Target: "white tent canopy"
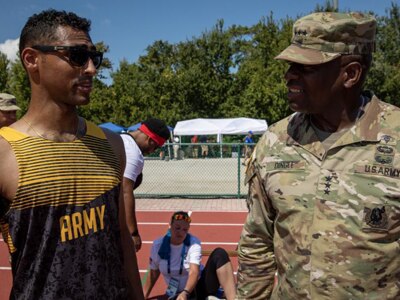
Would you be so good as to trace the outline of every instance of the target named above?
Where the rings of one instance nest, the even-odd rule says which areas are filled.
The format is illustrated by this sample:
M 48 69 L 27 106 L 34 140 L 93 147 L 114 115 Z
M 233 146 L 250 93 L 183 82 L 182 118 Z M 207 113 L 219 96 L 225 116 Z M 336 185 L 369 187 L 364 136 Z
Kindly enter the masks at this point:
M 182 136 L 189 135 L 211 135 L 218 134 L 226 135 L 247 134 L 250 130 L 255 134 L 261 134 L 265 132 L 267 128 L 267 124 L 265 120 L 248 118 L 232 118 L 214 119 L 199 118 L 195 119 L 187 120 L 177 122 L 177 123 L 174 129 L 174 135 Z
M 195 135 L 212 135 L 217 134 L 217 142 L 222 142 L 222 135 L 233 135 L 246 134 L 251 131 L 255 134 L 260 134 L 264 133 L 267 129 L 267 122 L 261 119 L 243 118 L 228 118 L 218 119 L 196 118 L 198 119 L 193 119 L 181 121 L 177 122 L 177 123 L 174 129 L 174 135 L 180 136 Z

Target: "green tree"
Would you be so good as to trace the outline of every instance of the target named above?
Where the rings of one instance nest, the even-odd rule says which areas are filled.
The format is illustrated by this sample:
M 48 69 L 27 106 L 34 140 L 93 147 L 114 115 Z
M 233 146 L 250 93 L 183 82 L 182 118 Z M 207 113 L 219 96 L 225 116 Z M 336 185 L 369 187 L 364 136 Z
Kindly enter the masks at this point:
M 109 120 L 128 127 L 129 126 L 146 118 L 145 112 L 146 102 L 148 99 L 143 98 L 144 93 L 142 93 L 142 84 L 144 84 L 143 75 L 139 70 L 138 64 L 129 64 L 126 60 L 122 60 L 118 71 L 112 74 L 113 82 L 112 88 L 114 95 L 114 107 L 113 114 Z
M 324 5 L 317 4 L 316 7 L 314 11 L 317 12 L 337 12 L 338 10 L 334 8 L 333 3 L 333 1 L 327 0 L 326 0 Z
M 29 81 L 28 75 L 27 75 L 23 66 L 19 58 L 18 57 L 15 61 L 11 62 L 10 66 L 10 75 L 8 85 L 10 92 L 17 98 L 18 106 L 22 109 L 17 113 L 19 117 L 26 112 L 29 105 L 31 91 Z
M 249 28 L 241 27 L 232 27 L 231 32 L 235 39 L 237 46 L 237 57 L 238 61 L 235 79 L 230 92 L 230 96 L 223 106 L 224 116 L 235 117 L 243 116 L 257 118 L 266 119 L 268 123 L 272 123 L 282 118 L 290 113 L 286 101 L 286 89 L 283 75 L 286 68 L 285 64 L 274 60 L 274 57 L 290 43 L 291 29 L 293 23 L 291 19 L 282 20 L 280 24 L 274 20 L 272 14 L 268 18 L 264 18 L 257 24 Z
M 170 94 L 164 93 L 170 100 L 169 110 L 174 114 L 169 113 L 171 121 L 174 123 L 179 120 L 200 117 L 223 117 L 223 112 L 221 106 L 227 99 L 233 79 L 231 72 L 233 65 L 233 53 L 232 42 L 228 32 L 223 29 L 224 21 L 220 19 L 212 30 L 204 33 L 200 37 L 184 42 L 180 43 L 176 46 L 171 67 L 169 75 L 165 77 Z
M 372 67 L 366 81 L 366 88 L 371 90 L 381 99 L 400 107 L 400 92 L 397 84 L 400 82 L 400 49 L 398 45 L 400 44 L 400 8 L 398 4 L 392 3 L 392 5 L 388 12 L 388 16 L 378 17 L 377 42 L 376 50 Z
M 8 87 L 8 76 L 9 78 L 8 71 L 8 67 L 10 62 L 7 57 L 5 53 L 0 52 L 0 92 L 4 92 L 7 91 Z
M 112 64 L 109 58 L 107 58 L 107 54 L 109 51 L 109 46 L 102 42 L 100 42 L 95 44 L 97 50 L 104 53 L 102 63 L 98 70 L 96 75 L 93 81 L 93 90 L 91 94 L 89 104 L 78 108 L 80 115 L 89 120 L 97 124 L 109 121 L 110 115 L 112 115 L 113 107 L 113 98 L 114 100 L 112 89 L 103 82 L 108 77 L 103 73 L 109 73 L 112 69 Z
M 175 60 L 175 47 L 165 41 L 157 41 L 147 48 L 147 55 L 141 56 L 138 61 L 137 68 L 138 73 L 134 78 L 139 79 L 138 85 L 134 85 L 136 91 L 133 97 L 132 106 L 138 107 L 131 107 L 133 114 L 136 118 L 136 122 L 150 117 L 157 117 L 165 120 L 170 123 L 173 113 L 169 115 L 169 110 L 174 99 L 173 95 L 173 86 L 171 86 L 174 76 L 173 63 Z

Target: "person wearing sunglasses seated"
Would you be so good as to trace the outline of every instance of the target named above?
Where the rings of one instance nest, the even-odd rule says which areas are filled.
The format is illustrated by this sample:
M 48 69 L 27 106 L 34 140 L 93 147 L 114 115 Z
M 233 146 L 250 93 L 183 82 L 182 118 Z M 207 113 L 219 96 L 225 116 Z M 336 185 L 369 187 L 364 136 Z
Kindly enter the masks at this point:
M 121 134 L 125 149 L 126 157 L 126 165 L 123 178 L 123 188 L 125 207 L 126 220 L 129 232 L 130 232 L 134 241 L 136 251 L 140 250 L 142 244 L 138 229 L 135 212 L 135 200 L 134 193 L 135 185 L 139 175 L 141 175 L 144 167 L 144 155 L 145 155 L 155 152 L 157 148 L 161 147 L 169 137 L 170 133 L 168 128 L 164 121 L 155 118 L 151 118 L 141 123 L 140 127 L 135 131 Z
M 31 95 L 27 112 L 16 122 L 0 129 L 0 226 L 11 255 L 13 282 L 10 299 L 143 299 L 143 295 L 133 242 L 125 221 L 124 204 L 121 183 L 125 162 L 124 146 L 119 135 L 100 128 L 79 116 L 78 107 L 89 103 L 93 82 L 97 69 L 101 66 L 103 54 L 97 50 L 90 37 L 90 21 L 73 13 L 50 9 L 31 16 L 23 27 L 19 42 L 20 59 L 29 79 Z
M 190 299 L 219 299 L 214 297 L 218 294 L 219 287 L 222 287 L 224 291 L 226 300 L 233 300 L 235 297 L 235 281 L 233 273 L 233 269 L 227 252 L 221 248 L 217 248 L 210 254 L 205 267 L 201 264 L 201 243 L 199 239 L 189 233 L 191 219 L 187 212 L 181 211 L 177 211 L 172 215 L 170 223 L 170 228 L 165 236 L 155 240 L 152 245 L 149 266 L 150 272 L 146 279 L 144 287 L 144 294 L 146 299 L 148 299 L 153 288 L 161 273 L 167 285 L 166 298 L 171 299 L 183 300 Z

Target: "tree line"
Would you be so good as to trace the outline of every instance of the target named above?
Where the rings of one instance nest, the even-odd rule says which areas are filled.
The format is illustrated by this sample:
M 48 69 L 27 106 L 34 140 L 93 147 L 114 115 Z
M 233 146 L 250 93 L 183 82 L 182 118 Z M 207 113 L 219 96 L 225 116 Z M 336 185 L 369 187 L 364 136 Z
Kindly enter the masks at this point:
M 105 122 L 113 122 L 124 126 L 128 126 L 150 117 L 159 117 L 173 126 L 180 120 L 195 118 L 213 118 L 246 117 L 264 119 L 271 124 L 291 113 L 287 105 L 286 98 L 287 90 L 283 76 L 287 68 L 285 63 L 274 59 L 290 42 L 294 20 L 288 17 L 278 20 L 271 14 L 261 18 L 257 24 L 250 26 L 235 25 L 225 28 L 223 20 L 218 20 L 213 28 L 204 32 L 200 36 L 174 44 L 160 40 L 147 47 L 146 52 L 133 63 L 123 60 L 119 62 L 119 66 L 115 71 L 107 55 L 109 48 L 105 42 L 96 43 L 97 48 L 105 52 L 105 58 L 94 81 L 94 88 L 89 105 L 79 108 L 81 115 L 97 124 Z M 397 85 L 400 81 L 400 11 L 398 3 L 392 3 L 384 16 L 376 16 L 378 22 L 376 51 L 374 55 L 374 61 L 364 88 L 371 90 L 384 101 L 400 106 L 400 90 Z M 21 109 L 19 114 L 23 114 L 28 106 L 30 95 L 29 81 L 19 60 L 10 62 L 4 54 L 0 52 L 0 91 L 15 94 Z M 328 2 L 324 7 L 317 6 L 315 11 L 333 11 Z M 104 82 L 106 72 L 111 78 L 113 82 L 109 85 Z

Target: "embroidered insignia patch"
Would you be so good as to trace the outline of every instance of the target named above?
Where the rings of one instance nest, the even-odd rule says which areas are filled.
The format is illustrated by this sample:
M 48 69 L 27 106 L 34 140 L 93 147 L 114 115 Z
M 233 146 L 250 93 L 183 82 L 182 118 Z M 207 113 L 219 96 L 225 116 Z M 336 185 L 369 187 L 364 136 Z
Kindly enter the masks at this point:
M 386 229 L 388 224 L 388 219 L 385 206 L 380 207 L 370 208 L 365 207 L 364 210 L 365 218 L 364 220 L 366 224 L 372 228 L 381 229 Z
M 375 152 L 374 158 L 377 163 L 383 165 L 392 165 L 394 159 L 395 151 L 393 147 L 386 145 L 385 145 L 379 144 L 381 145 L 377 145 Z M 385 135 L 381 140 L 387 142 L 392 140 L 393 139 L 389 136 Z
M 393 141 L 394 140 L 391 136 L 387 135 L 383 135 L 381 138 L 381 141 L 385 142 L 387 144 Z
M 377 151 L 381 153 L 388 154 L 392 154 L 394 151 L 395 150 L 391 147 L 383 145 L 379 145 L 381 146 L 377 146 Z
M 323 177 L 324 183 L 323 182 L 324 187 L 323 192 L 324 190 L 324 195 L 330 195 L 331 191 L 336 189 L 334 187 L 336 182 L 337 185 L 337 180 L 338 176 L 337 176 L 336 172 L 333 172 L 328 175 Z
M 393 161 L 393 156 L 383 155 L 378 155 L 380 154 L 376 155 L 375 156 L 375 161 L 380 164 L 391 164 Z

